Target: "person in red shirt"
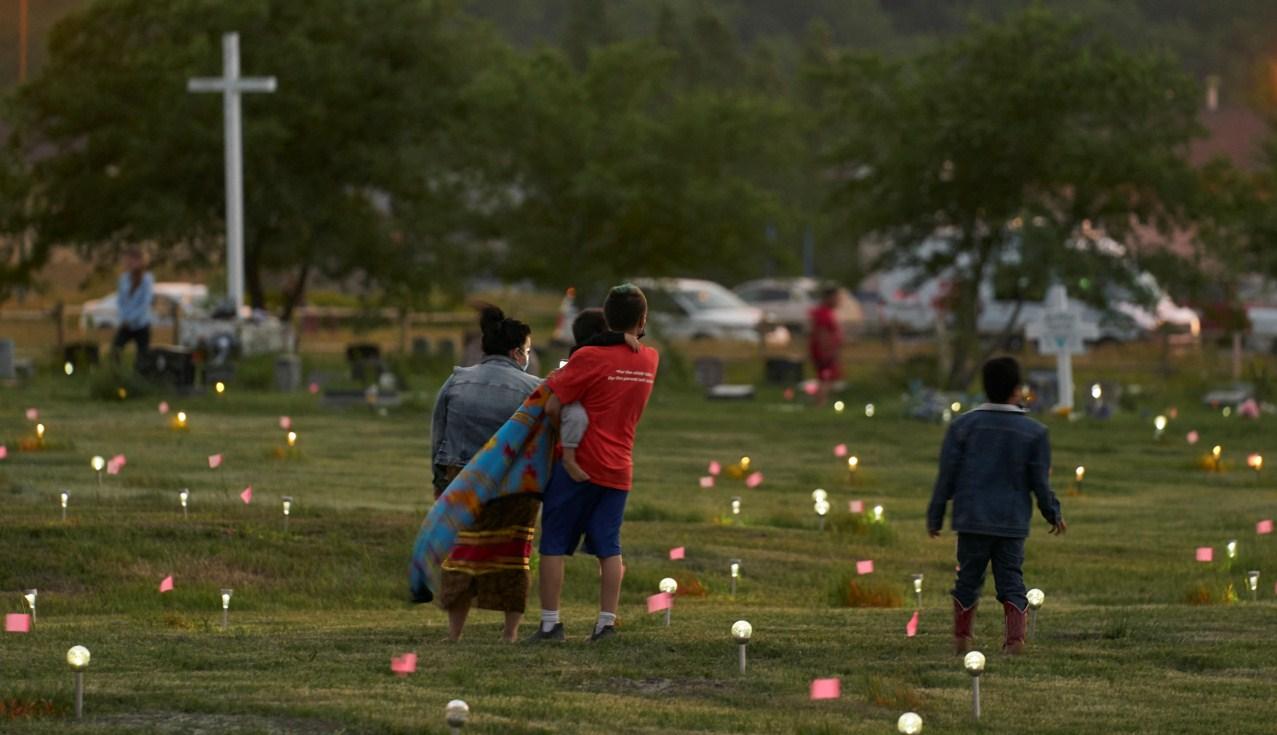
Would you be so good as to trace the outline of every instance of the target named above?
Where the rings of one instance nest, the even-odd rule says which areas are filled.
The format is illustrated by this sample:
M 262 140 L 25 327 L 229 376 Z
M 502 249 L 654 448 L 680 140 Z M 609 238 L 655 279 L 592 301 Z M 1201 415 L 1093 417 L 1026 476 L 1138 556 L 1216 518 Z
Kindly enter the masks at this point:
M 562 405 L 579 401 L 591 423 L 576 452 L 576 460 L 589 479 L 576 482 L 559 462 L 543 492 L 540 576 L 541 627 L 529 640 L 565 640 L 564 626 L 558 615 L 566 558 L 572 555 L 584 536 L 584 551 L 598 558 L 600 567 L 600 611 L 591 642 L 615 636 L 615 622 L 623 571 L 620 540 L 622 517 L 633 477 L 632 455 L 636 429 L 652 391 L 659 363 L 657 350 L 645 346 L 636 352 L 625 344 L 602 347 L 587 346 L 574 352 L 567 364 L 549 377 L 545 385 L 553 394 L 546 408 L 550 420 L 557 424 Z M 640 337 L 646 327 L 647 301 L 640 288 L 627 284 L 611 289 L 603 309 L 610 330 Z
M 823 405 L 827 400 L 832 384 L 842 379 L 841 360 L 842 333 L 836 315 L 839 299 L 838 288 L 830 286 L 823 291 L 820 303 L 809 312 L 810 324 L 809 350 L 816 372 L 816 377 L 819 384 L 817 395 L 817 405 Z

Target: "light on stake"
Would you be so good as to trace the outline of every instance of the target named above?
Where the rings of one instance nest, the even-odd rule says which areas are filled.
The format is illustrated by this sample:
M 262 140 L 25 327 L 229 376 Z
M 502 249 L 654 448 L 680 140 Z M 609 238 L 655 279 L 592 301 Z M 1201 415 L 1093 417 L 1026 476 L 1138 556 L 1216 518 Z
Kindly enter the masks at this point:
M 68 650 L 66 656 L 67 663 L 74 673 L 75 679 L 75 715 L 77 719 L 81 719 L 83 714 L 83 696 L 84 690 L 83 675 L 89 664 L 91 659 L 90 651 L 83 646 L 77 645 Z
M 971 651 L 965 655 L 963 662 L 964 668 L 972 678 L 973 688 L 973 714 L 975 719 L 979 720 L 981 715 L 980 692 L 979 680 L 985 668 L 986 658 L 980 651 Z
M 731 595 L 735 596 L 736 592 L 737 582 L 741 574 L 741 561 L 738 559 L 731 559 L 730 564 L 731 590 Z
M 752 635 L 752 625 L 748 622 L 744 620 L 737 620 L 731 627 L 731 635 L 738 646 L 739 656 L 739 669 L 741 674 L 745 674 L 747 662 L 746 649 Z
M 458 699 L 448 702 L 445 708 L 445 721 L 449 728 L 452 735 L 459 735 L 467 722 L 470 714 L 470 709 L 467 703 Z
M 60 493 L 61 518 L 64 522 L 66 521 L 67 511 L 69 500 L 69 492 L 63 489 Z
M 36 605 L 38 593 L 37 589 L 33 588 L 24 591 L 23 598 L 30 611 L 33 625 L 36 621 L 37 616 L 36 611 Z
M 184 519 L 188 517 L 188 503 L 190 494 L 189 489 L 183 489 L 179 491 L 179 502 L 183 513 Z
M 922 719 L 917 713 L 911 712 L 906 712 L 899 717 L 897 724 L 897 731 L 905 735 L 917 735 L 923 731 L 923 723 Z
M 917 599 L 917 606 L 920 611 L 922 608 L 922 595 L 924 575 L 921 573 L 915 573 L 912 577 L 914 591 Z
M 678 586 L 677 581 L 669 576 L 659 581 L 659 588 L 660 592 L 668 594 L 672 596 L 677 592 Z M 668 627 L 671 623 L 671 616 L 672 606 L 665 609 L 665 622 Z
M 1037 613 L 1044 603 L 1044 592 L 1038 588 L 1033 588 L 1028 591 L 1026 595 L 1029 612 L 1028 636 L 1031 640 L 1035 632 Z
M 1247 579 L 1248 587 L 1252 594 L 1252 599 L 1253 601 L 1257 600 L 1257 593 L 1260 574 L 1260 570 L 1252 570 L 1248 572 Z
M 226 587 L 221 590 L 221 598 L 223 613 L 223 628 L 227 630 L 229 623 L 229 607 L 231 598 L 234 590 Z

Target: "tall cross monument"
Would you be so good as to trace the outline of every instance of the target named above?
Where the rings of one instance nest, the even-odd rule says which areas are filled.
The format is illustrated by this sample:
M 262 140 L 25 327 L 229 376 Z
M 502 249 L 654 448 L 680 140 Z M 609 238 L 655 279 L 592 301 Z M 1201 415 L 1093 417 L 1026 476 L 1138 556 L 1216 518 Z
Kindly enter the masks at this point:
M 1054 354 L 1057 359 L 1057 374 L 1059 393 L 1059 404 L 1056 409 L 1072 409 L 1074 405 L 1074 389 L 1071 357 L 1085 352 L 1085 341 L 1095 339 L 1100 335 L 1096 323 L 1085 320 L 1081 312 L 1070 305 L 1066 288 L 1060 284 L 1049 288 L 1041 318 L 1026 325 L 1026 337 L 1038 340 L 1039 352 L 1043 354 Z
M 227 258 L 226 262 L 228 294 L 238 316 L 244 304 L 243 184 L 242 171 L 241 93 L 273 93 L 276 89 L 276 77 L 245 78 L 240 76 L 239 41 L 238 33 L 230 32 L 222 35 L 223 73 L 222 77 L 197 77 L 188 80 L 188 93 L 220 93 L 223 97 L 225 152 L 226 225 Z

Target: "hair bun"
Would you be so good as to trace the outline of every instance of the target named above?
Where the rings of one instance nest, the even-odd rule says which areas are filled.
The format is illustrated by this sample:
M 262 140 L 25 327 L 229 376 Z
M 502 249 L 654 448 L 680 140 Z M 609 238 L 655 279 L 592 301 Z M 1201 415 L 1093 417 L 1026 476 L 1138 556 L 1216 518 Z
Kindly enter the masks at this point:
M 497 306 L 490 304 L 479 304 L 480 316 L 480 326 L 481 330 L 485 335 L 498 333 L 506 320 L 503 311 Z

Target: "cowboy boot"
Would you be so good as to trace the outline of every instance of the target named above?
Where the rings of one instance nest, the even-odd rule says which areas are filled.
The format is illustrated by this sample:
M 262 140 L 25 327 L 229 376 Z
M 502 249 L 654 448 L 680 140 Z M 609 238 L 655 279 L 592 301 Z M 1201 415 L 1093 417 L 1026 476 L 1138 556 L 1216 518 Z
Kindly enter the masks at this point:
M 973 648 L 973 626 L 977 603 L 966 609 L 955 597 L 954 602 L 954 648 L 956 654 L 963 655 Z
M 1003 602 L 1005 617 L 1005 640 L 1002 650 L 1009 655 L 1017 655 L 1023 653 L 1025 646 L 1025 639 L 1027 619 L 1026 610 L 1019 609 L 1011 602 Z

